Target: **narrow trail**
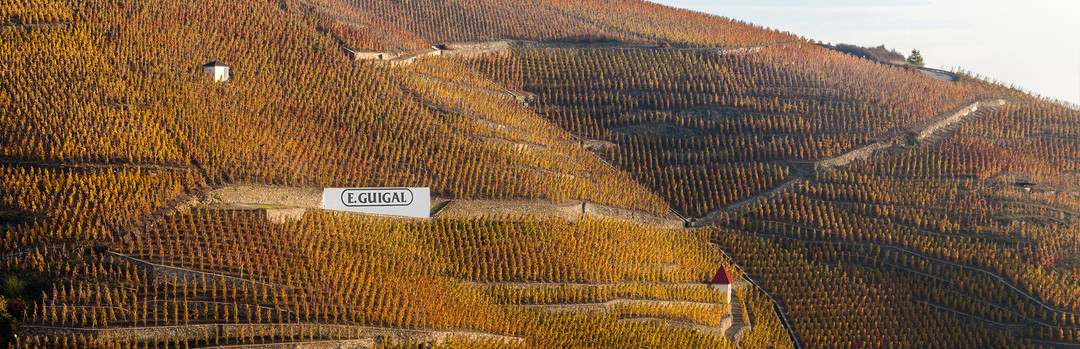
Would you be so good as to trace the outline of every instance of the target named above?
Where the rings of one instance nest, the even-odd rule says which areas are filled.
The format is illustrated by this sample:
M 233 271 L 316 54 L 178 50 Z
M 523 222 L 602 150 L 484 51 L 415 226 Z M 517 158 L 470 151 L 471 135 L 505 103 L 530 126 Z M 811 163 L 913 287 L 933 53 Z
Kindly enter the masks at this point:
M 953 131 L 958 124 L 974 115 L 978 112 L 985 112 L 1005 105 L 1004 99 L 997 99 L 997 100 L 977 102 L 969 106 L 946 118 L 929 124 L 919 130 L 916 139 L 920 141 L 926 141 L 930 143 L 934 143 L 942 137 L 932 139 L 926 139 L 941 131 Z
M 939 80 L 951 82 L 959 81 L 959 76 L 954 73 L 944 70 L 931 68 L 917 67 L 918 71 L 926 75 L 934 78 Z
M 696 221 L 706 225 L 715 225 L 721 223 L 721 221 L 734 219 L 746 213 L 746 208 L 768 200 L 785 193 L 792 188 L 798 185 L 808 182 L 807 178 L 797 177 L 784 181 L 779 185 L 764 192 L 722 208 L 711 211 Z
M 951 134 L 963 121 L 973 116 L 984 115 L 995 108 L 1005 105 L 1006 101 L 1001 99 L 986 101 L 978 101 L 964 107 L 955 112 L 945 114 L 923 123 L 910 127 L 907 132 L 897 135 L 854 149 L 833 157 L 813 162 L 813 170 L 803 174 L 798 171 L 793 171 L 793 177 L 770 189 L 730 205 L 709 211 L 706 215 L 695 220 L 704 225 L 719 225 L 747 214 L 746 208 L 751 207 L 781 195 L 800 184 L 809 182 L 814 173 L 827 169 L 846 165 L 855 161 L 868 159 L 875 154 L 907 143 L 907 139 L 911 136 L 922 145 L 933 147 L 940 143 L 947 134 Z
M 433 47 L 405 52 L 380 52 L 360 51 L 347 47 L 344 40 L 333 33 L 320 27 L 318 32 L 332 36 L 339 46 L 352 60 L 373 62 L 393 67 L 400 67 L 410 65 L 419 59 L 427 57 L 477 57 L 490 54 L 501 55 L 507 54 L 514 47 L 546 49 L 546 48 L 601 49 L 647 50 L 657 49 L 656 45 L 623 42 L 605 43 L 571 42 L 540 42 L 524 40 L 502 40 L 466 43 L 450 43 L 445 45 L 461 45 L 457 48 L 446 49 Z M 754 53 L 767 48 L 803 44 L 799 41 L 784 42 L 746 46 L 683 48 L 673 48 L 669 50 L 685 52 L 710 52 L 721 55 L 749 53 Z M 505 90 L 520 99 L 525 91 Z M 649 42 L 657 41 L 649 38 Z
M 968 119 L 983 117 L 1005 104 L 1003 100 L 997 100 L 1000 104 L 992 102 L 983 104 L 982 107 L 972 109 L 968 113 L 961 115 L 957 115 L 940 123 L 922 130 L 917 134 L 916 139 L 920 144 L 935 148 L 946 138 L 962 125 L 962 122 Z
M 990 307 L 995 308 L 1021 318 L 1028 322 L 1048 327 L 1060 327 L 1018 313 L 1012 310 L 984 300 L 972 297 L 968 295 L 952 290 L 950 293 Z M 918 302 L 933 306 L 950 312 L 967 316 L 974 319 L 984 320 L 997 325 L 1013 327 L 1020 327 L 1024 324 L 1006 324 L 989 320 L 969 313 L 920 300 Z M 915 274 L 944 283 L 948 283 L 952 281 L 940 277 L 928 274 L 888 262 L 879 264 L 892 268 L 902 270 L 905 272 Z M 830 263 L 820 262 L 820 264 L 835 267 L 841 266 L 839 263 Z M 875 263 L 869 257 L 859 256 L 858 259 L 866 260 L 869 263 Z
M 748 321 L 748 315 L 745 310 L 741 299 L 737 299 L 737 294 L 733 296 L 733 300 L 731 303 L 730 311 L 732 319 L 731 325 L 725 330 L 725 336 L 735 343 L 739 343 L 744 333 L 751 329 L 751 325 Z M 733 290 L 740 290 L 747 287 L 748 283 L 744 281 L 736 281 L 736 285 L 733 285 Z
M 907 136 L 913 133 L 920 144 L 928 145 L 932 141 L 940 141 L 942 137 L 926 139 L 937 131 L 950 130 L 949 126 L 960 123 L 970 117 L 981 108 L 993 108 L 1003 106 L 1006 102 L 1002 99 L 987 101 L 978 101 L 964 107 L 953 113 L 945 114 L 909 128 L 908 132 L 893 136 L 865 146 L 851 150 L 843 154 L 827 159 L 820 160 L 815 163 L 815 169 L 822 169 L 843 166 L 855 161 L 867 159 L 874 155 L 874 153 L 904 144 Z

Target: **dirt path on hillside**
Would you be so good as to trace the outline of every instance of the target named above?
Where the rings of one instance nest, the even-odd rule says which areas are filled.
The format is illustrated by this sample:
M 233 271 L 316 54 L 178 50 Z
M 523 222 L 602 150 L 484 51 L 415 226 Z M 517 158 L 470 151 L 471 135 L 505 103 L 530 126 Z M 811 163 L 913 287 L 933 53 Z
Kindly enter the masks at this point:
M 958 111 L 942 115 L 923 123 L 911 126 L 907 133 L 894 136 L 847 152 L 834 157 L 815 162 L 815 169 L 843 166 L 855 161 L 867 159 L 875 153 L 904 143 L 904 139 L 909 134 L 915 135 L 916 140 L 922 141 L 936 132 L 947 128 L 952 125 L 957 124 L 965 120 L 981 108 L 993 108 L 1003 106 L 1006 102 L 1002 99 L 975 102 L 959 109 Z
M 877 153 L 905 143 L 906 138 L 912 134 L 917 141 L 933 145 L 940 142 L 943 131 L 951 130 L 965 120 L 978 112 L 999 107 L 1005 105 L 1006 101 L 1002 99 L 975 102 L 962 108 L 955 112 L 945 114 L 923 123 L 910 127 L 907 133 L 869 144 L 830 158 L 819 160 L 813 163 L 814 172 L 846 165 L 858 160 L 865 160 Z M 799 174 L 795 173 L 792 178 L 768 190 L 727 206 L 710 211 L 704 216 L 696 220 L 703 225 L 717 225 L 740 217 L 746 213 L 746 208 L 781 195 L 797 185 L 808 182 L 814 173 Z
M 922 141 L 933 135 L 937 132 L 948 129 L 950 126 L 958 124 L 963 121 L 972 116 L 978 111 L 1000 107 L 1005 105 L 1004 99 L 997 99 L 997 100 L 977 102 L 962 109 L 947 117 L 936 120 L 912 132 L 917 134 L 916 139 Z
M 696 221 L 702 225 L 715 225 L 738 218 L 747 212 L 745 208 L 750 207 L 781 195 L 785 193 L 798 185 L 808 182 L 807 178 L 796 177 L 783 182 L 779 185 L 768 190 L 727 206 L 710 211 L 703 217 Z
M 917 68 L 921 73 L 942 81 L 954 82 L 959 80 L 959 77 L 954 74 L 953 73 L 937 69 L 927 68 L 923 68 L 919 67 L 921 68 Z

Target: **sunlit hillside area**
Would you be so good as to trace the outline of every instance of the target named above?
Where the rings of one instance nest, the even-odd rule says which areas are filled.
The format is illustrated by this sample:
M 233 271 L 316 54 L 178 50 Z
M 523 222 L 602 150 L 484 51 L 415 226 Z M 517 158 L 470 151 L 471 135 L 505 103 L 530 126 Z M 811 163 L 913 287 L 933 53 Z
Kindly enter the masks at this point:
M 935 73 L 858 58 L 809 39 L 731 19 L 634 0 L 391 1 L 377 0 L 128 1 L 124 0 L 12 0 L 0 4 L 0 346 L 19 348 L 771 348 L 1074 347 L 1080 338 L 1080 112 L 962 73 Z M 408 218 L 323 209 L 323 188 L 430 187 L 430 218 Z

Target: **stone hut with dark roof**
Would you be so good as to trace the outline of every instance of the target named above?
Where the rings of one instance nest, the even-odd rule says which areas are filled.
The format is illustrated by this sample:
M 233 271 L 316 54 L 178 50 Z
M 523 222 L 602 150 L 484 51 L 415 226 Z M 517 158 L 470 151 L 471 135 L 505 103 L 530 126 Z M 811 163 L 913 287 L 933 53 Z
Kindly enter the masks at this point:
M 230 76 L 230 67 L 223 63 L 216 60 L 203 65 L 202 68 L 203 72 L 211 76 L 213 80 L 219 82 L 223 82 L 229 80 Z

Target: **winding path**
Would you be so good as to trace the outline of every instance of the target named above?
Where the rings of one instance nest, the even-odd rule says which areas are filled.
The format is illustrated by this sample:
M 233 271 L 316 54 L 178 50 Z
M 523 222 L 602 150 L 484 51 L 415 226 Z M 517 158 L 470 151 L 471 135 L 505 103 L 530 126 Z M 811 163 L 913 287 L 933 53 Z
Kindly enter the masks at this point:
M 937 136 L 941 131 L 948 130 L 974 115 L 979 109 L 996 108 L 1007 104 L 1003 98 L 994 100 L 978 101 L 961 108 L 955 112 L 944 114 L 921 124 L 911 127 L 908 132 L 890 137 L 846 152 L 830 158 L 819 160 L 813 163 L 814 172 L 803 174 L 797 173 L 790 179 L 773 188 L 730 205 L 709 211 L 706 215 L 696 220 L 705 225 L 718 225 L 739 217 L 747 213 L 747 208 L 781 195 L 799 184 L 808 182 L 813 173 L 827 169 L 846 165 L 858 160 L 868 159 L 875 154 L 906 143 L 905 139 L 910 135 L 914 135 L 916 140 L 934 145 L 941 140 Z
M 921 73 L 942 81 L 954 82 L 959 80 L 959 76 L 953 73 L 944 70 L 928 68 L 920 67 L 916 69 L 918 69 Z

